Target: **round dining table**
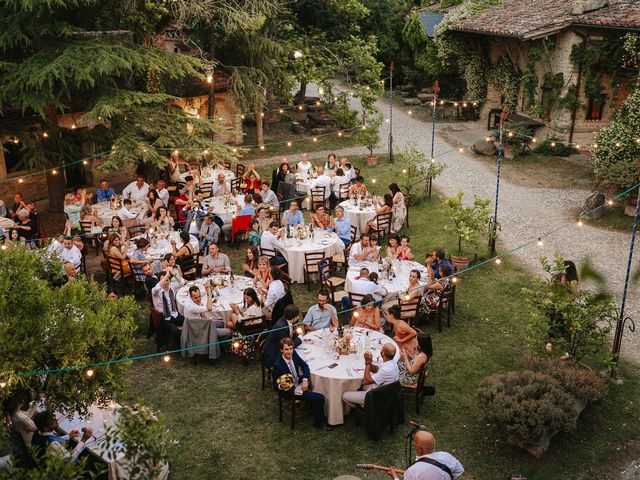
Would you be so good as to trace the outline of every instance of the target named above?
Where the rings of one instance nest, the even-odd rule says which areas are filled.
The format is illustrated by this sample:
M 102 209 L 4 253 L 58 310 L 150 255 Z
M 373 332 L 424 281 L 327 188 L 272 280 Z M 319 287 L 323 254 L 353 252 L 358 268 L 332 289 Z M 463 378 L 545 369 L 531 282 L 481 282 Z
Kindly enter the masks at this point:
M 367 223 L 376 216 L 375 207 L 372 205 L 364 207 L 360 205 L 354 205 L 353 200 L 346 200 L 338 204 L 344 208 L 345 216 L 349 219 L 351 226 L 356 226 L 358 230 L 358 234 L 361 234 L 365 232 Z
M 421 286 L 425 286 L 427 282 L 427 270 L 425 266 L 417 262 L 405 260 L 397 261 L 392 262 L 393 268 L 396 276 L 391 281 L 387 278 L 381 278 L 379 270 L 379 264 L 371 262 L 360 262 L 355 266 L 350 267 L 347 272 L 345 286 L 346 292 L 351 291 L 352 284 L 359 275 L 361 268 L 366 267 L 370 272 L 375 272 L 379 274 L 378 284 L 386 289 L 389 294 L 407 291 L 409 284 L 409 273 L 414 269 L 420 271 L 420 278 L 419 282 Z
M 344 332 L 351 332 L 353 341 L 357 347 L 357 352 L 346 355 L 339 355 L 334 347 L 338 332 L 331 328 L 322 329 L 307 333 L 302 338 L 302 343 L 296 348 L 296 352 L 309 366 L 311 373 L 311 383 L 313 391 L 325 395 L 325 414 L 330 425 L 336 425 L 343 424 L 345 412 L 342 399 L 343 392 L 358 390 L 362 384 L 364 372 L 364 352 L 365 336 L 367 332 L 370 340 L 370 350 L 373 356 L 373 362 L 379 364 L 382 360 L 380 356 L 381 347 L 385 344 L 392 344 L 396 349 L 396 355 L 392 361 L 397 362 L 399 358 L 399 349 L 397 344 L 389 337 L 382 333 L 357 327 L 353 328 L 346 327 Z M 337 363 L 334 368 L 329 367 Z
M 238 211 L 237 204 L 244 205 L 244 195 L 237 195 L 232 197 L 226 196 L 210 197 L 204 200 L 203 203 L 204 207 L 208 209 L 211 208 L 211 212 L 219 217 L 226 224 L 230 224 L 232 220 L 233 215 Z
M 200 177 L 200 183 L 213 183 L 217 182 L 217 178 L 219 173 L 223 173 L 225 177 L 225 181 L 229 182 L 235 178 L 235 173 L 229 170 L 209 167 L 205 167 L 201 172 Z M 181 174 L 180 177 L 181 181 L 186 182 L 186 177 L 191 176 L 197 180 L 197 171 L 188 171 Z
M 296 174 L 296 190 L 305 193 L 306 197 L 305 198 L 300 206 L 301 209 L 310 210 L 312 209 L 312 203 L 310 198 L 311 194 L 311 183 L 314 179 L 307 175 Z
M 318 252 L 323 252 L 324 257 L 331 257 L 344 251 L 344 244 L 340 238 L 335 233 L 325 232 L 321 230 L 315 230 L 313 237 L 301 240 L 294 238 L 285 239 L 286 249 L 281 251 L 285 257 L 289 266 L 288 271 L 291 278 L 292 282 L 303 283 L 304 277 L 305 253 Z
M 112 209 L 110 201 L 104 201 L 91 206 L 96 212 L 103 224 L 107 226 L 111 225 L 112 219 L 113 217 L 118 215 L 120 208 L 116 209 Z M 142 220 L 147 209 L 146 203 L 142 202 L 133 202 L 130 211 L 137 216 L 135 220 L 139 223 L 142 223 Z M 120 218 L 124 221 L 126 219 Z
M 183 241 L 179 238 L 180 232 L 172 231 L 167 235 L 160 235 L 154 239 L 152 236 L 150 239 L 150 245 L 145 254 L 146 258 L 151 258 L 155 260 L 160 260 L 168 253 L 173 253 L 173 249 L 170 240 L 175 240 L 178 250 Z M 135 240 L 141 238 L 148 238 L 146 234 L 142 234 L 132 238 L 131 240 L 128 254 L 131 255 L 136 249 Z M 190 245 L 193 252 L 198 252 L 199 248 L 199 244 L 198 240 L 195 236 L 190 235 Z

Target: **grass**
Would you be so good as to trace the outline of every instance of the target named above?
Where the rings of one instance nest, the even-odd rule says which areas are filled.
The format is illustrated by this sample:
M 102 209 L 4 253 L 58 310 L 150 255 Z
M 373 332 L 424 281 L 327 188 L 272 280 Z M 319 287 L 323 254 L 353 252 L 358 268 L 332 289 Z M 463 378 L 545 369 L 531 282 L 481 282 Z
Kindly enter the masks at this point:
M 597 219 L 589 219 L 588 222 L 591 225 L 609 230 L 614 230 L 627 233 L 631 232 L 633 221 L 633 217 L 625 215 L 625 209 L 624 205 L 615 205 L 611 207 L 607 206 L 601 209 L 602 213 L 601 217 Z
M 338 136 L 336 132 L 316 136 L 309 134 L 298 134 L 291 132 L 291 119 L 287 119 L 271 124 L 265 124 L 264 135 L 265 150 L 263 151 L 256 147 L 255 125 L 244 125 L 244 144 L 250 146 L 247 153 L 243 156 L 243 160 L 254 160 L 267 157 L 293 155 L 308 152 L 331 150 L 337 150 L 348 147 L 357 146 L 353 136 Z M 291 142 L 291 146 L 287 146 L 287 142 Z M 314 136 L 317 141 L 313 141 Z
M 546 454 L 539 460 L 497 439 L 491 427 L 483 419 L 474 395 L 479 384 L 486 375 L 513 370 L 525 353 L 524 334 L 529 316 L 520 292 L 532 276 L 516 261 L 507 259 L 501 266 L 489 265 L 470 272 L 460 280 L 453 326 L 439 334 L 432 326 L 425 329 L 433 335 L 434 357 L 430 364 L 428 383 L 436 386 L 437 395 L 426 399 L 422 413 L 416 416 L 413 405 L 407 405 L 407 417 L 429 426 L 438 439 L 438 448 L 453 453 L 465 465 L 467 479 L 501 479 L 512 471 L 521 471 L 531 480 L 569 478 L 582 480 L 601 478 L 602 466 L 619 449 L 640 438 L 640 402 L 636 401 L 640 378 L 637 369 L 622 364 L 623 385 L 611 385 L 606 399 L 585 409 L 575 432 L 556 436 Z M 245 367 L 240 360 L 228 355 L 214 365 L 197 364 L 176 359 L 166 366 L 161 360 L 136 362 L 131 368 L 130 399 L 144 398 L 145 402 L 164 413 L 171 431 L 180 441 L 169 457 L 173 479 L 210 478 L 239 479 L 330 479 L 341 474 L 352 474 L 364 479 L 383 479 L 383 473 L 356 471 L 355 463 L 364 463 L 403 466 L 406 426 L 376 443 L 367 440 L 365 430 L 348 417 L 345 425 L 329 433 L 314 429 L 309 414 L 299 421 L 295 431 L 277 421 L 277 400 L 272 390 L 260 391 L 260 366 L 255 362 Z M 409 234 L 416 258 L 423 258 L 425 252 L 437 246 L 450 250 L 457 244 L 453 233 L 443 228 L 450 223 L 443 213 L 441 197 L 429 202 L 423 200 L 411 209 Z M 362 160 L 354 159 L 366 178 L 378 178 L 374 191 L 382 194 L 390 180 L 397 179 L 402 164 L 367 167 Z M 293 293 L 297 304 L 304 309 L 312 304 L 316 286 L 308 293 L 305 285 L 293 285 Z M 143 323 L 137 345 L 139 353 L 154 351 L 152 342 L 142 338 L 145 330 Z M 224 248 L 237 271 L 243 250 Z

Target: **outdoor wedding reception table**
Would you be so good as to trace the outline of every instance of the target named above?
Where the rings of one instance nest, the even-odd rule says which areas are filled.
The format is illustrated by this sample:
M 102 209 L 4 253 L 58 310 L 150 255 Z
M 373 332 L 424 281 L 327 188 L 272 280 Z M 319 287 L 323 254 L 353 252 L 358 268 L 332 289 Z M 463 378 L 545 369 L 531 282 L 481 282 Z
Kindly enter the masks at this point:
M 75 429 L 79 431 L 84 427 L 90 427 L 94 435 L 85 443 L 85 449 L 102 461 L 107 465 L 108 480 L 120 480 L 130 478 L 129 462 L 125 457 L 121 449 L 122 445 L 118 442 L 112 445 L 108 445 L 104 438 L 106 429 L 115 425 L 119 416 L 118 412 L 121 407 L 118 403 L 112 402 L 104 408 L 94 404 L 89 407 L 87 415 L 82 417 L 76 412 L 71 417 L 57 412 L 56 416 L 61 431 L 66 434 Z M 166 480 L 169 475 L 169 465 L 165 463 L 157 480 Z M 114 457 L 113 450 L 117 451 Z
M 181 232 L 172 231 L 168 234 L 156 234 L 152 233 L 148 235 L 146 234 L 139 235 L 131 239 L 128 255 L 131 255 L 136 249 L 135 240 L 141 238 L 149 238 L 150 242 L 150 245 L 145 254 L 149 258 L 156 260 L 161 260 L 163 256 L 169 253 L 174 253 L 170 241 L 175 240 L 178 250 L 182 244 L 182 241 L 179 236 Z M 199 244 L 198 239 L 191 234 L 189 243 L 193 252 L 197 252 L 199 249 Z
M 235 173 L 229 170 L 209 167 L 206 167 L 202 169 L 200 176 L 200 183 L 213 183 L 217 182 L 217 177 L 219 173 L 223 173 L 225 177 L 225 181 L 229 182 L 235 178 Z M 181 181 L 186 182 L 186 176 L 192 176 L 197 182 L 198 173 L 195 171 L 189 171 L 181 174 L 180 177 Z
M 337 330 L 330 327 L 305 334 L 302 338 L 303 342 L 296 350 L 300 357 L 308 363 L 311 373 L 311 383 L 314 391 L 323 394 L 325 398 L 325 411 L 329 425 L 338 425 L 344 423 L 344 411 L 342 399 L 343 392 L 358 390 L 362 384 L 364 372 L 364 360 L 363 355 L 365 350 L 366 332 L 368 332 L 371 352 L 375 363 L 381 362 L 380 352 L 383 345 L 389 343 L 393 344 L 396 348 L 396 355 L 392 361 L 397 362 L 399 355 L 399 349 L 397 345 L 390 337 L 378 332 L 361 328 L 345 328 L 345 334 L 351 334 L 354 352 L 347 355 L 340 355 L 335 346 L 338 335 Z M 338 364 L 333 368 L 328 368 L 334 364 Z
M 304 282 L 305 253 L 316 252 L 323 252 L 325 257 L 330 257 L 344 251 L 344 244 L 340 238 L 334 233 L 325 232 L 321 230 L 316 230 L 311 238 L 307 238 L 302 240 L 295 238 L 289 238 L 285 240 L 288 249 L 282 251 L 289 265 L 289 275 L 292 281 L 300 283 Z
M 425 286 L 427 282 L 427 271 L 425 266 L 415 261 L 402 260 L 400 261 L 396 260 L 388 263 L 386 261 L 384 265 L 389 265 L 393 268 L 395 277 L 390 281 L 385 274 L 381 275 L 379 271 L 379 264 L 371 262 L 360 262 L 355 266 L 350 267 L 347 272 L 345 286 L 345 291 L 350 291 L 355 278 L 359 276 L 361 268 L 366 267 L 370 272 L 375 272 L 379 274 L 378 284 L 383 287 L 390 293 L 402 292 L 407 290 L 409 283 L 409 274 L 414 268 L 420 272 L 420 285 Z
M 215 360 L 220 356 L 220 346 L 216 344 L 210 345 L 222 338 L 229 338 L 232 332 L 224 326 L 232 314 L 231 304 L 243 305 L 243 291 L 252 285 L 252 279 L 242 276 L 234 276 L 233 287 L 231 284 L 230 275 L 216 275 L 189 282 L 177 291 L 176 298 L 178 312 L 184 316 L 184 306 L 189 294 L 188 289 L 195 284 L 199 289 L 202 296 L 202 304 L 206 306 L 207 296 L 204 286 L 207 282 L 212 282 L 215 286 L 212 290 L 214 301 L 212 311 L 202 314 L 205 318 L 185 318 L 181 338 L 181 348 L 189 348 L 199 345 L 205 345 L 200 348 L 182 351 L 183 357 L 190 358 L 197 354 L 204 354 Z
M 221 218 L 225 224 L 231 223 L 233 215 L 238 211 L 237 204 L 244 205 L 244 195 L 226 195 L 221 197 L 211 197 L 204 200 L 203 204 L 208 210 L 211 206 L 211 212 Z
M 375 207 L 372 205 L 364 207 L 360 205 L 354 205 L 353 200 L 346 200 L 338 204 L 344 208 L 345 216 L 349 219 L 351 226 L 356 226 L 358 230 L 358 234 L 362 234 L 366 229 L 366 225 L 369 220 L 373 219 L 376 215 Z
M 112 208 L 110 201 L 104 201 L 91 206 L 96 212 L 98 217 L 100 218 L 104 225 L 110 226 L 114 216 L 118 216 L 118 213 L 121 207 L 116 208 Z M 137 216 L 136 221 L 141 224 L 144 213 L 147 209 L 146 203 L 133 201 L 130 211 Z M 124 221 L 126 219 L 120 219 Z

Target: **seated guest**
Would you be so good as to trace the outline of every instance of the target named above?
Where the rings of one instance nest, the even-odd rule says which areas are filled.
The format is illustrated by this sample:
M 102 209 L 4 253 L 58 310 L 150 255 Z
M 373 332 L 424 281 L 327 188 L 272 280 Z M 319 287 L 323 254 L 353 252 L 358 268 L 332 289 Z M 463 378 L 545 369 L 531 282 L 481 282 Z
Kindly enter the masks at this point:
M 158 196 L 158 198 L 162 201 L 164 206 L 167 207 L 169 206 L 169 191 L 167 190 L 165 180 L 162 179 L 158 180 L 158 181 L 156 185 L 156 189 Z
M 299 309 L 296 305 L 292 304 L 285 307 L 283 317 L 277 320 L 269 332 L 265 343 L 264 352 L 264 360 L 265 366 L 272 366 L 276 359 L 279 348 L 280 342 L 283 338 L 288 338 L 292 340 L 295 348 L 300 345 L 302 341 L 297 331 L 296 324 L 298 322 L 300 313 Z
M 256 291 L 252 288 L 247 288 L 243 293 L 243 304 L 240 308 L 238 305 L 231 303 L 230 305 L 232 312 L 230 319 L 227 323 L 227 327 L 231 330 L 235 330 L 235 327 L 238 321 L 249 318 L 262 317 L 262 309 Z
M 339 165 L 336 159 L 336 155 L 334 153 L 330 153 L 327 157 L 327 160 L 324 166 L 324 170 L 328 172 L 327 173 L 331 172 L 332 173 L 336 171 L 339 167 Z
M 68 435 L 63 435 L 59 433 L 59 426 L 58 421 L 53 413 L 48 410 L 45 410 L 37 413 L 34 417 L 34 421 L 39 433 L 36 444 L 36 437 L 32 446 L 39 446 L 47 457 L 57 457 L 62 459 L 69 460 L 75 463 L 84 449 L 86 444 L 93 435 L 93 430 L 89 427 L 83 427 L 81 436 L 79 431 L 75 429 L 71 430 Z M 69 439 L 73 439 L 78 442 L 71 452 L 69 450 Z
M 283 239 L 287 233 L 284 229 L 278 230 L 277 222 L 272 222 L 269 227 L 269 230 L 264 232 L 261 239 L 261 249 L 276 250 L 276 257 L 271 259 L 271 264 L 281 264 L 286 262 L 286 260 L 282 254 L 277 251 L 280 250 L 286 250 L 286 245 Z
M 153 271 L 153 267 L 149 263 L 145 263 L 141 268 L 142 273 L 145 275 L 143 281 L 146 289 L 149 294 L 156 285 L 160 280 L 154 275 Z
M 398 251 L 400 244 L 400 237 L 395 233 L 391 233 L 388 238 L 388 243 L 386 249 L 387 257 L 391 260 L 396 260 Z
M 8 239 L 6 241 L 5 245 L 14 245 L 12 246 L 21 245 L 28 245 L 25 238 L 20 236 L 20 231 L 16 228 L 11 228 L 9 231 L 8 235 Z
M 259 246 L 261 242 L 260 223 L 258 219 L 252 219 L 249 226 L 248 239 L 249 245 L 254 246 Z
M 318 205 L 314 213 L 312 214 L 311 219 L 312 227 L 320 229 L 329 231 L 332 221 L 332 217 L 326 213 L 326 208 L 322 205 Z
M 356 183 L 349 188 L 349 198 L 356 196 L 360 197 L 361 196 L 366 196 L 368 193 L 367 187 L 364 183 L 364 179 L 362 176 L 356 177 Z
M 134 224 L 138 216 L 138 214 L 131 212 L 132 205 L 132 201 L 129 199 L 125 199 L 122 203 L 123 205 L 118 212 L 118 217 L 123 220 L 124 223 L 127 224 L 127 222 Z
M 128 257 L 134 276 L 136 281 L 142 282 L 146 279 L 142 269 L 143 266 L 152 262 L 152 259 L 147 258 L 146 253 L 149 247 L 149 241 L 145 238 L 139 238 L 135 240 L 136 249 Z
M 357 178 L 357 174 L 351 163 L 349 163 L 347 158 L 346 157 L 342 157 L 340 161 L 341 163 L 341 167 L 344 173 L 345 177 L 347 177 L 350 183 L 351 182 L 355 182 L 356 178 Z
M 281 163 L 278 169 L 278 172 L 276 178 L 278 182 L 286 182 L 295 185 L 296 183 L 296 178 L 294 173 L 290 172 L 290 168 L 288 163 Z
M 217 196 L 222 196 L 226 194 L 231 194 L 231 188 L 229 183 L 225 181 L 224 173 L 218 173 L 217 178 L 217 182 L 212 185 L 212 196 L 216 197 Z
M 65 285 L 70 281 L 77 277 L 77 273 L 76 266 L 70 262 L 65 262 L 63 265 L 63 274 L 60 279 L 56 279 L 52 282 L 55 287 L 61 287 Z
M 264 231 L 269 230 L 269 226 L 272 221 L 271 216 L 265 207 L 259 207 L 257 210 L 256 219 L 259 223 L 258 231 L 261 236 Z M 269 208 L 270 212 L 272 207 Z
M 247 194 L 252 194 L 260 191 L 261 183 L 260 177 L 258 173 L 254 170 L 251 171 L 247 172 L 246 171 L 243 177 L 245 181 L 245 187 L 244 192 Z
M 116 195 L 114 189 L 109 186 L 107 180 L 102 179 L 98 188 L 95 194 L 97 202 L 101 202 L 108 201 Z
M 278 208 L 279 204 L 278 198 L 275 192 L 270 189 L 271 184 L 267 181 L 263 181 L 261 187 L 261 191 L 262 203 Z
M 380 331 L 381 325 L 380 309 L 375 304 L 374 298 L 370 295 L 367 295 L 362 298 L 361 305 L 354 310 L 349 324 L 354 327 L 359 327 L 373 330 Z
M 421 275 L 419 270 L 415 269 L 412 269 L 409 274 L 409 284 L 406 293 L 400 296 L 400 303 L 410 303 L 417 298 L 421 297 L 424 289 L 419 283 Z
M 298 163 L 297 165 L 298 169 L 298 173 L 303 176 L 307 176 L 309 175 L 309 171 L 313 168 L 313 164 L 309 161 L 307 153 L 302 153 L 301 155 L 301 159 Z
M 345 216 L 344 207 L 338 206 L 335 211 L 337 216 L 331 217 L 331 223 L 330 228 L 335 231 L 338 236 L 343 242 L 345 246 L 351 243 L 351 224 L 349 219 Z
M 182 271 L 179 265 L 176 264 L 176 259 L 174 255 L 169 253 L 164 255 L 161 264 L 161 271 L 166 273 L 167 272 L 171 273 L 170 279 L 172 287 L 176 289 L 185 284 L 186 280 L 183 278 Z
M 402 235 L 400 238 L 400 244 L 396 252 L 396 258 L 399 260 L 414 260 L 414 256 L 409 245 L 410 238 L 406 235 Z
M 387 294 L 387 289 L 370 280 L 370 271 L 364 267 L 360 269 L 359 275 L 355 277 L 351 285 L 350 291 L 352 294 L 378 296 L 383 299 Z M 351 306 L 349 303 L 349 297 L 345 296 L 343 299 L 343 308 L 348 310 Z
M 330 292 L 325 289 L 321 289 L 317 296 L 317 304 L 310 307 L 303 321 L 304 325 L 305 331 L 312 331 L 330 327 L 332 324 L 335 328 L 339 325 L 336 308 L 332 305 L 328 303 Z
M 111 225 L 102 231 L 106 231 L 106 233 L 111 234 L 115 234 L 119 235 L 121 240 L 127 240 L 129 237 L 129 233 L 127 228 L 122 220 L 119 216 L 113 216 L 111 221 Z
M 122 274 L 127 275 L 131 273 L 131 269 L 127 254 L 128 252 L 130 243 L 127 241 L 123 244 L 120 238 L 117 234 L 114 234 L 110 240 L 109 245 L 109 249 L 106 256 L 121 260 L 122 271 L 121 273 L 117 265 L 113 265 L 111 270 L 113 274 Z
M 184 322 L 184 317 L 178 312 L 175 291 L 181 285 L 171 281 L 173 276 L 172 271 L 168 270 L 163 273 L 155 287 L 153 287 L 151 294 L 152 298 L 152 302 L 154 309 L 161 313 L 170 337 L 176 345 L 180 344 L 181 329 Z
M 272 311 L 278 301 L 286 295 L 286 289 L 281 279 L 282 271 L 277 267 L 271 267 L 271 281 L 268 287 L 263 310 L 264 316 L 271 320 Z
M 24 201 L 23 197 L 21 193 L 14 193 L 14 202 L 8 213 L 10 218 L 14 219 L 14 222 L 17 218 L 17 215 L 19 210 L 26 208 L 26 205 Z
M 68 262 L 73 264 L 77 270 L 80 266 L 82 258 L 82 254 L 76 245 L 74 245 L 72 237 L 65 237 L 63 241 L 63 248 L 60 253 L 60 257 L 63 262 Z
M 331 194 L 331 186 L 332 182 L 331 178 L 325 173 L 325 169 L 321 167 L 318 167 L 317 172 L 318 176 L 311 182 L 310 186 L 311 190 L 318 188 L 324 188 L 324 198 L 325 200 L 329 198 Z
M 360 236 L 360 241 L 353 244 L 350 250 L 348 262 L 350 267 L 357 266 L 362 262 L 367 261 L 373 261 L 373 259 L 378 253 L 378 249 L 370 244 L 370 236 L 367 232 Z
M 207 215 L 207 210 L 202 207 L 202 202 L 197 198 L 193 198 L 193 200 L 188 203 L 183 210 L 183 212 L 186 216 L 185 222 L 182 230 L 195 236 L 198 236 L 201 227 L 205 216 Z
M 155 231 L 161 234 L 169 234 L 173 229 L 174 225 L 174 221 L 169 212 L 168 208 L 164 206 L 160 206 L 156 211 L 154 216 L 153 227 Z
M 382 301 L 388 294 L 387 289 L 379 285 L 379 277 L 378 273 L 374 272 L 370 272 L 368 277 L 370 282 L 375 285 L 375 290 L 371 294 L 376 302 Z
M 257 270 L 254 275 L 253 285 L 257 290 L 262 297 L 266 295 L 269 285 L 273 279 L 272 280 L 271 273 L 271 266 L 269 260 L 269 258 L 265 256 L 258 257 L 258 266 Z
M 147 209 L 147 216 L 152 217 L 159 207 L 165 206 L 163 202 L 159 197 L 158 192 L 154 189 L 149 189 L 145 202 Z
M 0 217 L 2 217 L 3 218 L 8 216 L 8 212 L 5 201 L 1 199 L 0 200 Z
M 250 278 L 254 278 L 257 274 L 258 270 L 259 251 L 257 246 L 251 246 L 247 249 L 245 258 L 242 265 L 243 275 Z
M 90 205 L 82 205 L 80 213 L 80 222 L 89 222 L 91 225 L 91 233 L 100 233 L 104 227 L 103 222 L 97 214 L 97 210 Z
M 199 238 L 199 246 L 200 252 L 207 251 L 209 244 L 217 244 L 219 236 L 221 231 L 217 224 L 214 223 L 213 215 L 208 214 L 204 216 L 204 218 L 200 230 L 198 234 Z
M 299 397 L 311 403 L 314 411 L 314 427 L 326 430 L 332 430 L 326 423 L 324 413 L 325 397 L 321 394 L 311 391 L 310 386 L 310 369 L 306 362 L 302 360 L 294 349 L 294 342 L 289 338 L 284 338 L 280 340 L 279 347 L 280 355 L 276 355 L 272 371 L 273 386 L 281 397 L 290 399 L 295 393 L 295 386 L 300 386 L 302 393 Z M 276 382 L 283 375 L 292 374 L 294 381 L 294 385 L 287 391 L 283 390 L 283 385 Z
M 393 200 L 391 194 L 385 194 L 383 198 L 378 205 L 375 205 L 376 217 L 368 221 L 366 225 L 366 231 L 370 232 L 371 230 L 375 230 L 377 227 L 377 217 L 384 214 L 388 213 L 392 213 L 393 207 Z
M 11 427 L 13 431 L 19 433 L 25 446 L 31 450 L 33 434 L 39 430 L 32 419 L 36 413 L 38 406 L 38 402 L 34 401 L 30 403 L 27 410 L 22 409 L 25 403 L 29 402 L 31 395 L 27 390 L 18 391 L 10 398 L 6 399 L 3 403 L 4 408 L 8 415 L 11 421 Z
M 238 205 L 238 210 L 235 216 L 248 216 L 253 217 L 255 214 L 255 207 L 252 205 L 253 199 L 251 195 L 247 194 L 244 198 L 244 205 L 242 206 Z M 225 237 L 225 240 L 229 241 L 231 237 L 232 227 L 232 223 L 223 225 L 222 231 Z
M 380 261 L 380 251 L 381 247 L 378 244 L 378 239 L 376 234 L 372 234 L 370 238 L 370 247 L 375 250 L 375 254 L 374 252 L 369 258 L 368 256 L 368 261 L 372 262 L 377 263 Z
M 342 397 L 343 401 L 349 405 L 359 405 L 364 406 L 366 394 L 369 390 L 398 381 L 399 377 L 398 365 L 394 360 L 396 349 L 394 345 L 386 343 L 382 347 L 380 355 L 383 361 L 380 365 L 373 364 L 373 357 L 371 352 L 364 352 L 365 367 L 362 387 L 357 391 L 349 391 L 344 393 Z
M 440 278 L 440 265 L 447 265 L 453 272 L 453 268 L 449 260 L 445 258 L 445 251 L 441 249 L 437 249 L 432 252 L 428 254 L 425 260 L 425 266 L 429 267 L 433 270 L 435 278 Z
M 298 201 L 293 200 L 290 204 L 290 208 L 283 213 L 282 220 L 282 225 L 304 225 L 304 218 L 302 213 L 299 209 Z
M 340 198 L 340 187 L 344 185 L 348 185 L 350 183 L 350 179 L 345 174 L 342 168 L 338 168 L 335 173 L 335 175 L 332 179 L 332 198 L 336 199 Z
M 220 252 L 217 244 L 214 243 L 208 246 L 208 254 L 205 258 L 202 267 L 202 275 L 205 276 L 215 274 L 227 274 L 231 272 L 231 266 L 229 258 L 226 254 Z
M 407 385 L 414 386 L 417 384 L 420 371 L 427 363 L 429 359 L 427 352 L 428 347 L 427 340 L 427 335 L 423 334 L 419 334 L 415 342 L 416 346 L 411 352 L 407 352 L 400 347 L 400 358 L 398 361 L 399 375 L 399 379 L 402 385 Z
M 169 240 L 172 247 L 174 257 L 178 260 L 178 264 L 180 263 L 179 261 L 184 257 L 194 255 L 194 250 L 190 243 L 191 239 L 191 235 L 189 233 L 182 231 L 179 235 L 181 242 L 179 249 L 174 239 Z
M 86 189 L 81 189 L 81 199 L 77 201 L 74 194 L 70 193 L 64 196 L 64 212 L 68 217 L 71 222 L 72 227 L 75 231 L 79 231 L 81 229 L 80 224 L 80 213 L 85 202 Z
M 20 237 L 28 241 L 32 240 L 36 232 L 36 227 L 34 221 L 30 217 L 27 209 L 23 208 L 24 209 L 19 210 L 17 216 L 16 229 L 18 232 Z
M 138 202 L 144 202 L 147 196 L 149 189 L 149 185 L 145 181 L 143 175 L 137 175 L 136 180 L 128 185 L 123 191 L 122 194 L 123 198 Z
M 398 344 L 401 353 L 413 357 L 418 351 L 417 332 L 408 323 L 401 319 L 401 307 L 397 304 L 390 307 L 385 313 L 386 322 L 393 327 L 393 339 Z
M 426 317 L 432 312 L 437 310 L 440 294 L 440 292 L 450 284 L 450 280 L 449 276 L 452 274 L 452 270 L 450 266 L 443 264 L 441 264 L 439 268 L 439 274 L 440 278 L 435 277 L 435 273 L 432 268 L 428 265 L 427 276 L 427 284 L 423 292 L 419 307 L 419 312 L 421 316 Z
M 206 292 L 207 300 L 206 305 L 202 305 L 202 298 L 200 290 L 198 286 L 194 285 L 191 286 L 188 291 L 188 297 L 184 304 L 184 317 L 188 319 L 199 318 L 206 318 L 204 314 L 208 312 L 211 312 L 213 307 L 211 291 L 211 286 L 209 283 L 205 283 L 204 288 Z

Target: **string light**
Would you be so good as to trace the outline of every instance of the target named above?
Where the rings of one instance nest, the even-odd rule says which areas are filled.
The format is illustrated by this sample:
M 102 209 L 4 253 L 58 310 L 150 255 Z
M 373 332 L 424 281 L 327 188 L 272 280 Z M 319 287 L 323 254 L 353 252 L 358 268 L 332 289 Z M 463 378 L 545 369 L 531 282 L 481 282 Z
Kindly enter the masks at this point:
M 577 227 L 581 227 L 583 226 L 583 222 L 582 220 L 578 220 L 577 225 L 579 226 Z
M 541 247 L 543 246 L 543 242 L 541 238 L 538 238 L 537 244 L 540 248 Z
M 54 169 L 51 171 L 52 175 L 57 175 L 57 173 L 58 173 L 56 169 Z
M 290 141 L 288 141 L 287 144 L 288 147 L 291 147 L 292 146 L 292 142 Z
M 264 151 L 265 149 L 265 145 L 260 145 L 260 150 Z
M 178 155 L 179 154 L 179 150 L 175 149 L 173 153 L 174 155 Z
M 166 364 L 167 363 L 171 360 L 171 356 L 167 354 L 163 356 L 163 360 Z
M 44 138 L 48 138 L 48 133 L 46 132 L 44 132 L 43 135 Z
M 532 143 L 537 143 L 537 141 L 536 137 L 533 137 L 532 139 Z
M 463 149 L 462 147 L 458 149 L 460 153 L 463 153 L 464 151 L 464 147 Z
M 82 161 L 83 165 L 88 165 L 88 161 L 86 160 L 84 160 Z
M 75 123 L 71 125 L 71 129 L 75 129 L 74 130 L 77 128 Z
M 609 199 L 607 203 L 608 203 L 609 206 L 611 206 L 615 203 L 614 202 L 612 199 Z
M 321 102 L 320 101 L 316 101 L 316 106 L 320 106 L 321 104 Z
M 7 249 L 7 245 L 5 245 L 4 244 L 0 247 L 2 250 L 6 250 Z
M 556 145 L 556 143 L 555 142 L 551 142 L 550 146 L 553 147 L 557 146 Z
M 238 149 L 235 147 L 232 149 L 233 153 L 237 153 Z
M 616 142 L 615 145 L 616 147 L 620 147 L 621 145 L 621 143 L 620 142 Z
M 361 128 L 361 130 L 365 130 L 366 128 L 366 127 L 364 124 Z
M 23 183 L 25 181 L 21 178 L 19 178 L 18 181 L 19 183 Z
M 440 103 L 441 106 L 445 104 L 445 101 L 443 100 L 441 100 Z
M 313 142 L 317 142 L 318 141 L 317 137 L 313 137 Z
M 91 368 L 86 371 L 86 375 L 91 378 L 94 374 L 95 373 L 93 369 L 92 370 Z
M 302 327 L 298 326 L 296 329 L 296 333 L 299 335 L 301 335 L 303 332 L 304 331 Z
M 502 261 L 501 258 L 496 258 L 495 261 L 496 264 L 499 265 L 503 262 Z
M 337 132 L 337 136 L 340 137 L 344 136 L 343 135 L 343 133 L 344 132 L 341 131 Z
M 454 102 L 454 106 L 457 107 L 458 107 L 458 102 Z
M 374 179 L 376 178 L 372 179 L 372 183 L 375 184 L 376 183 L 376 179 Z
M 299 111 L 302 111 L 303 110 L 303 106 L 301 105 L 299 105 L 298 108 Z
M 412 110 L 409 110 L 408 113 L 408 115 L 412 115 L 413 111 L 412 113 Z
M 284 113 L 284 110 L 283 109 L 279 109 L 279 113 L 282 114 Z
M 205 149 L 203 153 L 205 154 L 203 155 L 208 155 L 209 153 L 208 149 Z
M 240 342 L 236 340 L 236 341 L 232 342 L 234 343 L 232 344 L 234 349 L 238 349 L 240 346 Z
M 261 118 L 264 118 L 265 117 L 265 113 L 263 112 L 260 113 Z
M 457 283 L 458 281 L 458 277 L 454 276 L 454 278 L 453 276 L 451 280 L 452 282 L 453 283 Z
M 359 317 L 359 313 L 358 311 L 354 311 L 353 315 L 355 318 Z
M 245 115 L 243 113 L 241 116 L 242 121 L 243 120 L 245 119 Z
M 487 142 L 491 142 L 492 138 L 488 136 L 485 138 L 486 143 Z
M 467 103 L 465 103 L 467 102 L 463 103 L 462 107 L 463 105 L 463 108 L 465 108 L 467 107 Z
M 510 138 L 514 136 L 513 132 L 510 131 L 509 130 L 508 135 Z
M 388 123 L 390 122 L 390 119 L 389 118 L 385 118 L 385 122 Z
M 411 299 L 409 298 L 411 298 L 409 294 L 408 294 L 406 295 L 405 296 L 405 300 L 407 300 L 407 301 Z
M 433 165 L 436 161 L 436 159 L 435 158 L 431 158 L 431 162 Z
M 594 149 L 597 149 L 598 148 L 598 144 L 596 143 L 594 143 L 593 146 Z
M 5 383 L 7 382 L 0 382 L 0 388 L 5 388 L 7 384 Z
M 405 168 L 403 168 L 402 171 L 403 174 L 406 174 L 407 173 L 407 169 Z

